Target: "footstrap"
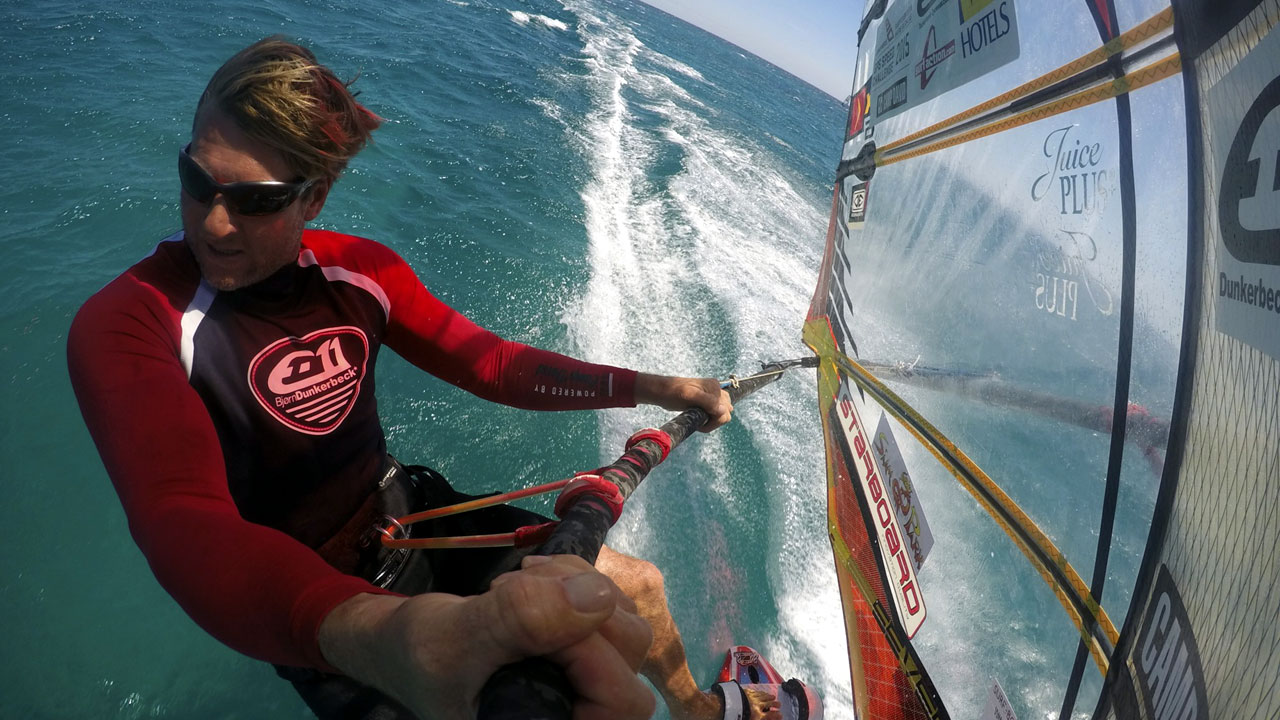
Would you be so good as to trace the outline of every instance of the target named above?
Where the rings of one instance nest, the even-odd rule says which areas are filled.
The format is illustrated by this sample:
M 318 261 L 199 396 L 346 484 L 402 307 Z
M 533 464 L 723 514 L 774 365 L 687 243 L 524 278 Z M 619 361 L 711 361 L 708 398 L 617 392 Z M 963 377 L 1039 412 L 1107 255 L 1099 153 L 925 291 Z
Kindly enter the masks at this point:
M 799 720 L 809 720 L 811 711 L 808 699 L 808 692 L 806 687 L 799 679 L 792 678 L 781 684 L 781 689 L 792 705 L 793 713 L 789 716 Z
M 712 690 L 722 701 L 723 707 L 722 720 L 747 720 L 748 714 L 749 700 L 745 691 L 737 681 L 727 681 L 712 686 Z

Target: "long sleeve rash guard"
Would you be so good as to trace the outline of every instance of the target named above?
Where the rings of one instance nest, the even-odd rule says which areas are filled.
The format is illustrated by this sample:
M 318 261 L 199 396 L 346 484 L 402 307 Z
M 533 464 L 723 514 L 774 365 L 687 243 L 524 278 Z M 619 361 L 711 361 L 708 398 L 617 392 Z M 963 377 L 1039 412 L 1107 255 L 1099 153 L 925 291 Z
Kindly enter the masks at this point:
M 228 645 L 248 655 L 279 664 L 328 669 L 316 643 L 319 625 L 332 608 L 360 592 L 381 592 L 371 584 L 331 568 L 313 551 L 347 522 L 376 484 L 386 448 L 374 394 L 374 371 L 378 350 L 384 343 L 418 367 L 480 397 L 528 409 L 581 409 L 634 405 L 634 371 L 579 361 L 505 340 L 481 328 L 430 294 L 398 254 L 372 241 L 330 232 L 306 230 L 298 261 L 250 288 L 222 293 L 206 284 L 179 233 L 84 303 L 72 326 L 67 347 L 70 375 L 84 418 L 124 507 L 133 536 L 161 584 L 199 625 Z

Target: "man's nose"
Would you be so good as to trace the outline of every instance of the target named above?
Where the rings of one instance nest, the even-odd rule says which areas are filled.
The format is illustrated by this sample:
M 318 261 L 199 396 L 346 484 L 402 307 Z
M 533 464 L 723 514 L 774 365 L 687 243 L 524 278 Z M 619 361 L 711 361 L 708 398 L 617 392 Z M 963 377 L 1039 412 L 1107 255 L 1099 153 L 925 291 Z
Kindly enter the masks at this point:
M 233 216 L 228 207 L 225 199 L 221 194 L 217 194 L 211 201 L 205 215 L 204 224 L 205 230 L 213 237 L 222 237 L 234 233 L 236 229 L 236 224 Z

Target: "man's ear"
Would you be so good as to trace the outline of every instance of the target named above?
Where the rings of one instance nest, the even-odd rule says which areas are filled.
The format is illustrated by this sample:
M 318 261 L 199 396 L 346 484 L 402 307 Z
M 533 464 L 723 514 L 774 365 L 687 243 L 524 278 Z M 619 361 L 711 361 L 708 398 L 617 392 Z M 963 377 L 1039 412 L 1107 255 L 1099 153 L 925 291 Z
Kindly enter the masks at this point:
M 318 216 L 327 198 L 327 195 L 332 185 L 331 181 L 327 179 L 323 179 L 316 182 L 307 192 L 303 199 L 306 204 L 304 211 L 304 220 L 309 222 Z

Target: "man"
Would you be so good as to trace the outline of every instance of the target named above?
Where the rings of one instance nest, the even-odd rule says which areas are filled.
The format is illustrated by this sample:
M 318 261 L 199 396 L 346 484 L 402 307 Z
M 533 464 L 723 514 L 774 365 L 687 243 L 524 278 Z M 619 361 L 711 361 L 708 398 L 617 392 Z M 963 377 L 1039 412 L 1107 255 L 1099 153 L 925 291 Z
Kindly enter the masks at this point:
M 383 343 L 428 372 L 487 399 L 532 409 L 585 409 L 648 403 L 671 409 L 702 406 L 712 419 L 705 430 L 729 421 L 731 406 L 715 380 L 662 377 L 577 360 L 500 339 L 439 302 L 394 252 L 370 240 L 304 228 L 320 211 L 337 176 L 380 123 L 310 51 L 271 37 L 240 52 L 216 72 L 197 105 L 190 144 L 178 153 L 183 229 L 85 303 L 67 340 L 70 373 L 82 412 L 128 516 L 132 533 L 161 583 L 201 627 L 240 652 L 275 663 L 321 717 L 473 717 L 479 688 L 495 669 L 524 656 L 546 656 L 563 667 L 577 694 L 576 718 L 639 718 L 652 713 L 653 697 L 636 676 L 637 668 L 651 679 L 677 718 L 719 717 L 719 702 L 697 690 L 665 602 L 660 575 L 651 565 L 604 549 L 596 569 L 576 558 L 525 557 L 521 569 L 490 579 L 518 558 L 488 555 L 407 563 L 413 571 L 395 570 L 368 540 L 376 523 L 413 507 L 447 504 L 458 497 L 437 474 L 391 461 L 376 411 L 373 370 Z M 488 514 L 490 524 L 522 524 L 528 515 L 512 509 Z M 777 717 L 768 697 L 754 697 L 757 715 Z

